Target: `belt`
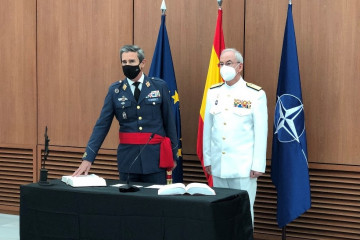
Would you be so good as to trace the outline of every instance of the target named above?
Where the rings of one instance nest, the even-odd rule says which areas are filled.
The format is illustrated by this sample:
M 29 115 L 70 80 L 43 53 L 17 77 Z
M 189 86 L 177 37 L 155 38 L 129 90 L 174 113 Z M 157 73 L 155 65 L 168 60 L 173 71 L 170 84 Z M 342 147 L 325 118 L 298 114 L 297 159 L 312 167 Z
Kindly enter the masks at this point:
M 151 140 L 150 137 L 153 133 L 137 133 L 119 132 L 119 138 L 120 144 L 160 144 L 160 154 L 159 167 L 162 168 L 166 168 L 168 169 L 173 167 L 174 166 L 172 150 L 171 143 L 170 139 L 167 137 L 165 137 L 155 134 L 153 138 Z

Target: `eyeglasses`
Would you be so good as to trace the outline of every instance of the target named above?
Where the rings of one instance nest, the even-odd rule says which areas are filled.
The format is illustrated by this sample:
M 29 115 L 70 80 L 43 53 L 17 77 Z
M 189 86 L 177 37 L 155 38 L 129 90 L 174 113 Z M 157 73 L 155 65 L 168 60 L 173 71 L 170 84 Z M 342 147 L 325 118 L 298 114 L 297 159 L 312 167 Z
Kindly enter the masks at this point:
M 227 66 L 233 66 L 231 65 L 236 64 L 231 61 L 227 61 L 226 63 L 221 62 L 217 64 L 219 68 L 223 67 L 224 65 Z M 239 63 L 241 62 L 236 62 Z

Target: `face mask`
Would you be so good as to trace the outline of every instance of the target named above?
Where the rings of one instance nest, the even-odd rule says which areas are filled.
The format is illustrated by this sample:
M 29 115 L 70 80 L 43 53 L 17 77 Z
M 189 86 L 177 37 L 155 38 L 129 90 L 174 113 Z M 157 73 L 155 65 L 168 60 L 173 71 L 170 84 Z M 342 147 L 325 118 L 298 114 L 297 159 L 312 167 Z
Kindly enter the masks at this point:
M 139 65 L 134 66 L 128 65 L 124 65 L 123 67 L 122 65 L 124 75 L 128 78 L 131 79 L 133 79 L 137 77 L 140 71 L 140 69 Z
M 233 80 L 236 75 L 236 72 L 234 68 L 229 66 L 223 66 L 222 68 L 221 66 L 220 73 L 224 81 L 229 81 Z

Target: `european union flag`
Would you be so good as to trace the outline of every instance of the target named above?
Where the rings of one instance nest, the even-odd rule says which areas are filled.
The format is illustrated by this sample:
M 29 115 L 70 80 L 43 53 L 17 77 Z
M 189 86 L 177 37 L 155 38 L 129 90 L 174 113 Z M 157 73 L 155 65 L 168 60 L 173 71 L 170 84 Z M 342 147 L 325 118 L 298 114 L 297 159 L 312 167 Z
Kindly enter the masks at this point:
M 173 182 L 183 182 L 183 178 L 182 159 L 181 150 L 182 146 L 181 139 L 181 125 L 179 105 L 179 99 L 172 58 L 168 36 L 165 23 L 165 14 L 163 14 L 161 18 L 161 24 L 156 45 L 149 73 L 149 77 L 157 77 L 162 79 L 166 81 L 170 90 L 170 94 L 173 99 L 173 111 L 175 115 L 176 126 L 177 130 L 178 143 L 179 153 L 179 157 L 177 165 L 172 174 Z
M 295 34 L 292 13 L 292 5 L 289 4 L 282 51 L 277 90 L 277 97 L 274 120 L 274 127 L 272 151 L 271 174 L 272 179 L 277 191 L 277 218 L 279 227 L 282 228 L 308 210 L 311 206 L 311 199 L 307 152 L 307 147 L 305 126 L 304 111 L 301 88 L 297 51 Z

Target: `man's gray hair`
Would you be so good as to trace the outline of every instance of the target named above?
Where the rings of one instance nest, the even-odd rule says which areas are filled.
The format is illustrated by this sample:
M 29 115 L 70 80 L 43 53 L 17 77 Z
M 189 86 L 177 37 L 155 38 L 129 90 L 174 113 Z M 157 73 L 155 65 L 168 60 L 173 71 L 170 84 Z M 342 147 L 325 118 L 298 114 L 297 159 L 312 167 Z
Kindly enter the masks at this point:
M 231 51 L 232 52 L 234 53 L 236 58 L 237 62 L 243 63 L 243 59 L 242 55 L 239 51 L 234 48 L 227 48 L 222 51 L 220 57 L 223 53 Z
M 136 45 L 124 45 L 120 50 L 120 59 L 122 62 L 122 54 L 128 52 L 136 52 L 139 59 L 140 64 L 145 58 L 145 55 L 143 50 L 139 47 Z

